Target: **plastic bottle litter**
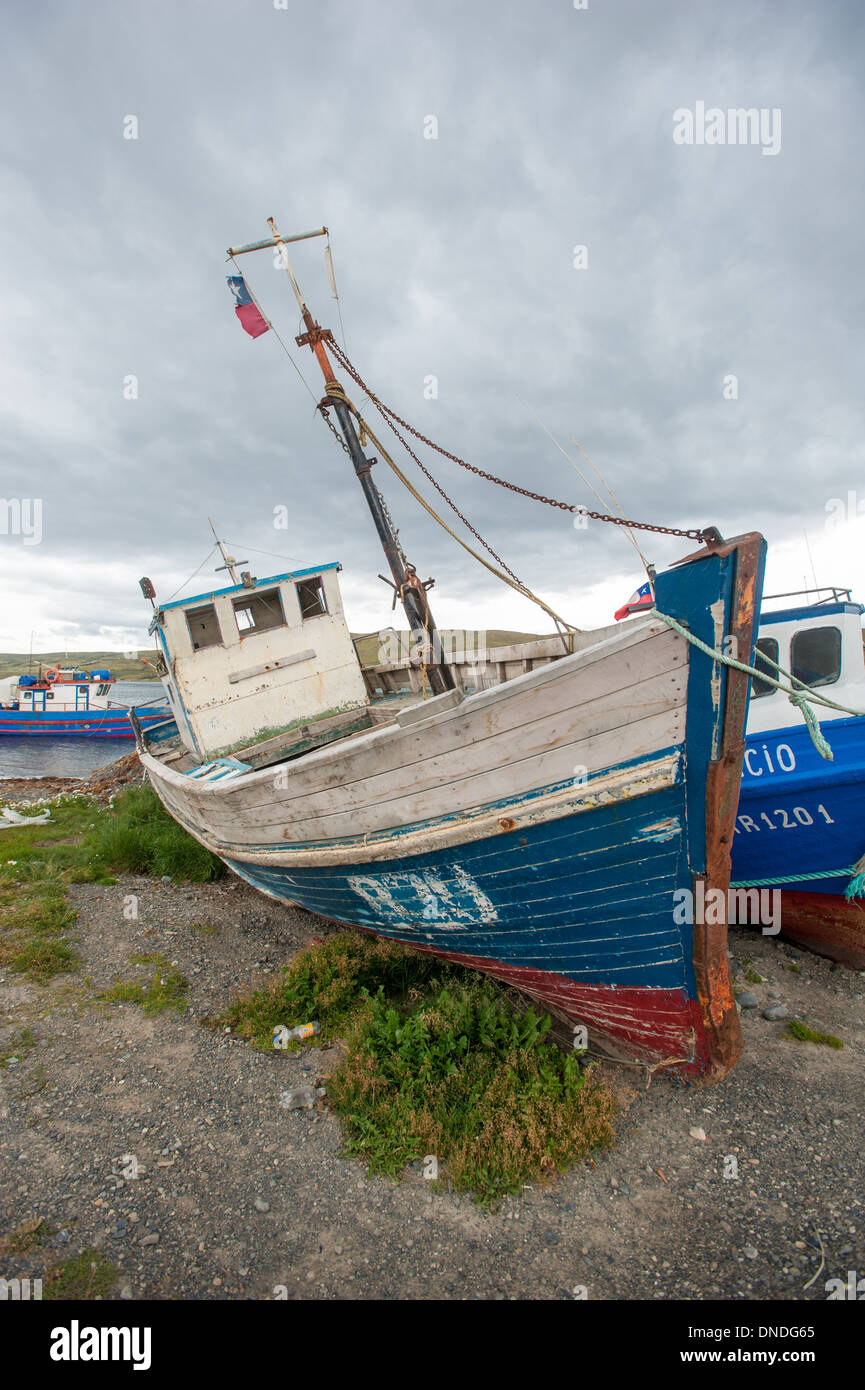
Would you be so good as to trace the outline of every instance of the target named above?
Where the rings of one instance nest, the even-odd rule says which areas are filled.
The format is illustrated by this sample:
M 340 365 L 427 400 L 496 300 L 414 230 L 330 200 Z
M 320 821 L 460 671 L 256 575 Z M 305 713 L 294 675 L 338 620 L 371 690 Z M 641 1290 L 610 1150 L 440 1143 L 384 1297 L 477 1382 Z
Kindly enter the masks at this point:
M 305 1086 L 290 1089 L 283 1091 L 280 1100 L 280 1105 L 287 1110 L 298 1109 L 314 1109 L 317 1097 L 317 1090 L 312 1087 Z
M 302 1025 L 298 1025 L 290 1029 L 284 1025 L 278 1025 L 273 1032 L 273 1048 L 283 1050 L 293 1041 L 301 1041 L 320 1032 L 320 1024 L 317 1020 Z

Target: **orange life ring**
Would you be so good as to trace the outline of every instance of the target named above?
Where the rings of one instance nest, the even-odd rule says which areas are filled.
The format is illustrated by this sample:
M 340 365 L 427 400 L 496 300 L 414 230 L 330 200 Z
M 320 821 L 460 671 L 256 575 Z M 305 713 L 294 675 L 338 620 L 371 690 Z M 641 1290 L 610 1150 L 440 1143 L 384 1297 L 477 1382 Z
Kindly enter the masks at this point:
M 55 683 L 60 679 L 61 671 L 57 668 L 49 668 L 45 671 L 44 676 L 45 680 L 50 683 Z

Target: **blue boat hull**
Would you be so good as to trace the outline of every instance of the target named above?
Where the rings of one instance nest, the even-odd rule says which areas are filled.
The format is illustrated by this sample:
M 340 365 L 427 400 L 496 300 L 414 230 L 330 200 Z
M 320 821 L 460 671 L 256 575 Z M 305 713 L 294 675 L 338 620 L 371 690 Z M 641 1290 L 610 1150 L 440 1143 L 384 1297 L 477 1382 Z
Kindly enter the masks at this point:
M 747 738 L 746 759 L 732 855 L 732 878 L 735 883 L 763 885 L 781 890 L 781 931 L 799 944 L 858 970 L 865 969 L 865 902 L 860 895 L 848 900 L 844 893 L 865 852 L 865 718 L 856 717 L 824 722 L 823 731 L 834 754 L 831 762 L 819 756 L 804 725 Z
M 54 712 L 11 710 L 0 709 L 0 735 L 59 738 L 78 737 L 92 739 L 133 740 L 134 732 L 125 710 L 102 710 Z M 154 715 L 151 706 L 135 711 L 144 729 L 148 729 L 164 721 L 169 710 L 164 709 Z
M 865 718 L 849 718 L 828 722 L 822 727 L 834 754 L 832 762 L 820 758 L 804 725 L 748 737 L 732 859 L 733 882 L 782 887 L 787 890 L 836 895 L 844 893 L 852 867 L 865 851 Z

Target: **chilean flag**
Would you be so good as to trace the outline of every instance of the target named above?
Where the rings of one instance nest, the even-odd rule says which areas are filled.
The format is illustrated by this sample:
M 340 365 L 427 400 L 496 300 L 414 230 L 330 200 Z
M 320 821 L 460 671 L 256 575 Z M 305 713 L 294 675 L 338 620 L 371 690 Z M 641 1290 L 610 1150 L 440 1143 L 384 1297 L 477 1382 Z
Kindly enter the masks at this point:
M 616 621 L 653 607 L 654 599 L 651 584 L 647 582 L 631 595 L 627 603 L 617 610 L 614 615 Z
M 255 338 L 267 332 L 270 326 L 255 303 L 242 276 L 227 277 L 227 283 L 235 299 L 235 312 L 246 333 Z

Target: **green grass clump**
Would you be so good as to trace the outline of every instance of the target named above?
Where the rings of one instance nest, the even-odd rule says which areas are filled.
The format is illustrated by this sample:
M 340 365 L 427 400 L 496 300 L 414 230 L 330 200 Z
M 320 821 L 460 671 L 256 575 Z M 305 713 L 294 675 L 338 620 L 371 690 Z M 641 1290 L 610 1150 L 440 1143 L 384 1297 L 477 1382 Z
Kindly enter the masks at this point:
M 583 1071 L 575 1054 L 562 1052 L 549 1038 L 550 1018 L 529 1011 L 521 1017 L 508 1009 L 495 982 L 383 939 L 342 932 L 297 957 L 273 986 L 238 998 L 214 1023 L 230 1026 L 258 1047 L 272 1049 L 274 1028 L 318 1019 L 322 1027 L 315 1043 L 346 1037 L 346 1057 L 327 1080 L 327 1096 L 342 1117 L 349 1153 L 364 1158 L 370 1170 L 397 1177 L 410 1162 L 433 1154 L 456 1190 L 471 1190 L 486 1204 L 532 1180 L 549 1178 L 598 1146 L 612 1143 L 615 1099 L 593 1068 Z
M 751 967 L 749 967 L 746 973 L 746 982 L 753 984 L 758 984 L 763 983 L 763 979 L 761 975 Z
M 78 1255 L 47 1271 L 43 1283 L 43 1299 L 59 1301 L 66 1300 L 91 1300 L 105 1297 L 118 1280 L 118 1270 L 97 1248 L 87 1248 Z
M 816 1031 L 812 1029 L 805 1024 L 797 1020 L 793 1020 L 788 1023 L 785 1031 L 787 1035 L 800 1041 L 806 1041 L 816 1044 L 825 1045 L 835 1049 L 841 1049 L 844 1045 L 840 1039 L 833 1035 Z
M 347 1057 L 327 1081 L 328 1096 L 342 1116 L 348 1133 L 348 1152 L 364 1157 L 371 1170 L 395 1176 L 412 1160 L 435 1154 L 457 1190 L 473 1190 L 483 1204 L 520 1189 L 525 1182 L 551 1177 L 593 1149 L 613 1142 L 614 1098 L 592 1070 L 583 1071 L 575 1054 L 566 1054 L 547 1039 L 551 1019 L 529 1012 L 517 1017 L 505 1007 L 494 983 L 474 978 L 463 985 L 440 987 L 415 1004 L 393 1005 L 380 990 L 361 1019 Z
M 45 984 L 57 974 L 74 972 L 79 964 L 78 955 L 72 940 L 67 934 L 78 916 L 65 900 L 63 880 L 50 875 L 40 882 L 35 877 L 19 886 L 10 885 L 8 878 L 0 874 L 0 966 L 25 974 L 38 983 Z
M 418 954 L 385 939 L 348 932 L 330 936 L 321 946 L 302 951 L 271 986 L 241 995 L 213 1024 L 230 1027 L 256 1047 L 273 1050 L 273 1030 L 280 1025 L 291 1026 L 316 1020 L 322 1025 L 320 1034 L 304 1043 L 289 1044 L 288 1051 L 296 1051 L 300 1046 L 319 1045 L 339 1036 L 355 1012 L 365 1003 L 366 993 L 374 994 L 382 987 L 388 995 L 400 995 L 423 984 L 430 977 L 449 973 L 449 969 L 429 956 Z
M 84 838 L 84 846 L 92 866 L 98 869 L 157 876 L 168 876 L 182 881 L 208 882 L 218 878 L 226 871 L 222 862 L 196 841 L 167 814 L 151 786 L 129 787 L 117 797 L 112 808 L 99 814 Z
M 23 1254 L 42 1244 L 55 1234 L 55 1229 L 42 1218 L 33 1218 L 6 1234 L 0 1237 L 0 1254 Z
M 152 964 L 157 967 L 149 979 L 122 981 L 116 976 L 114 986 L 100 992 L 98 997 L 105 1002 L 132 1002 L 140 1005 L 146 1015 L 153 1016 L 170 1009 L 181 1011 L 186 1007 L 186 996 L 190 987 L 188 980 L 162 955 L 135 955 L 130 958 L 130 964 Z

